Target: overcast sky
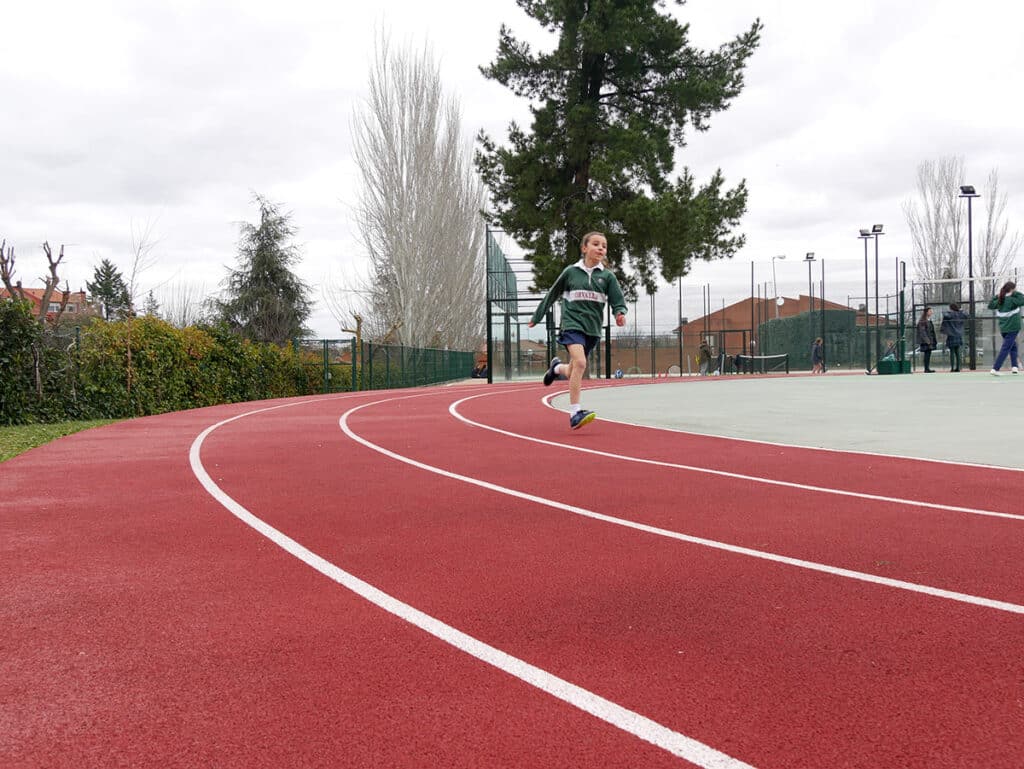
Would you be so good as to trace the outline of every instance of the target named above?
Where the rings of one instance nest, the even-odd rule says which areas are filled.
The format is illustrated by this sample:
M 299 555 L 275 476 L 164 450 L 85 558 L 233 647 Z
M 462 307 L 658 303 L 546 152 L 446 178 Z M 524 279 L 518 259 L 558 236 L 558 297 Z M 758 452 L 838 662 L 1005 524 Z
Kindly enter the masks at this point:
M 0 236 L 16 249 L 18 274 L 26 285 L 37 285 L 46 268 L 41 242 L 66 246 L 62 275 L 78 290 L 104 257 L 128 272 L 133 232 L 151 231 L 156 262 L 138 278 L 141 292 L 187 284 L 214 292 L 236 261 L 239 222 L 258 219 L 251 193 L 261 193 L 291 212 L 303 257 L 297 272 L 314 287 L 317 307 L 310 324 L 317 336 L 339 337 L 338 324 L 320 299 L 321 289 L 364 263 L 350 213 L 359 193 L 350 137 L 350 117 L 363 98 L 376 26 L 399 43 L 430 44 L 440 60 L 444 86 L 461 101 L 467 139 L 481 128 L 502 139 L 509 121 L 527 119 L 526 105 L 477 70 L 494 59 L 501 22 L 536 45 L 547 46 L 547 35 L 510 0 L 320 2 L 95 0 L 89 3 L 41 0 L 31 3 L 4 2 L 0 15 L 4 52 L 0 59 Z M 894 283 L 896 258 L 910 259 L 910 244 L 901 204 L 914 196 L 915 172 L 920 162 L 950 155 L 963 156 L 970 182 L 980 188 L 991 168 L 998 169 L 1011 230 L 1024 229 L 1024 46 L 1020 41 L 1024 10 L 1002 0 L 865 0 L 859 3 L 824 3 L 819 0 L 693 0 L 670 11 L 691 24 L 691 39 L 701 47 L 715 48 L 762 18 L 764 40 L 748 66 L 745 91 L 676 155 L 702 181 L 720 167 L 730 186 L 745 178 L 751 194 L 741 229 L 748 244 L 730 263 L 698 264 L 684 281 L 684 315 L 699 316 L 703 284 L 710 283 L 715 304 L 749 295 L 752 260 L 757 283 L 772 281 L 771 255 L 786 254 L 775 266 L 780 294 L 807 292 L 806 251 L 825 259 L 830 300 L 863 291 L 863 248 L 857 229 L 882 222 L 883 287 Z M 659 325 L 678 308 L 659 299 Z M 973 205 L 976 223 L 985 209 L 982 199 Z

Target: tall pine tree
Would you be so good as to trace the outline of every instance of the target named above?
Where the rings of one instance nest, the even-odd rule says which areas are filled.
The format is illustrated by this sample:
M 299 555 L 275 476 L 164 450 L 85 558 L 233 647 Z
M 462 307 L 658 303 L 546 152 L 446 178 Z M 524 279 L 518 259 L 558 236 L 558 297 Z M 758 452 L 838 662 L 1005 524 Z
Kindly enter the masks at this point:
M 104 320 L 119 320 L 130 316 L 132 312 L 131 299 L 127 286 L 120 272 L 113 263 L 107 259 L 103 259 L 99 266 L 95 268 L 92 282 L 87 281 L 86 286 L 92 301 L 101 303 Z
M 560 39 L 551 53 L 535 54 L 503 25 L 496 61 L 481 71 L 532 102 L 533 125 L 529 132 L 512 123 L 506 148 L 481 132 L 477 165 L 492 194 L 495 207 L 489 218 L 523 245 L 533 263 L 536 287 L 548 287 L 566 265 L 579 259 L 579 240 L 589 230 L 603 230 L 608 237 L 610 258 L 620 265 L 626 257 L 649 290 L 655 286 L 654 271 L 659 269 L 667 280 L 687 273 L 691 260 L 730 257 L 744 242 L 743 236 L 730 234 L 747 207 L 745 182 L 728 191 L 720 170 L 700 189 L 684 167 L 675 181 L 668 179 L 675 167 L 675 148 L 684 146 L 686 130 L 706 131 L 712 114 L 725 109 L 742 88 L 744 66 L 760 41 L 761 22 L 756 20 L 748 31 L 711 52 L 700 51 L 688 43 L 688 28 L 666 13 L 660 0 L 517 0 L 518 5 Z
M 226 299 L 217 303 L 220 318 L 233 330 L 244 337 L 255 341 L 284 344 L 293 338 L 306 335 L 304 324 L 311 314 L 310 288 L 289 269 L 299 258 L 298 248 L 289 242 L 296 232 L 289 215 L 280 213 L 277 206 L 259 194 L 253 196 L 260 213 L 260 224 L 241 223 L 238 269 L 232 271 L 226 281 Z

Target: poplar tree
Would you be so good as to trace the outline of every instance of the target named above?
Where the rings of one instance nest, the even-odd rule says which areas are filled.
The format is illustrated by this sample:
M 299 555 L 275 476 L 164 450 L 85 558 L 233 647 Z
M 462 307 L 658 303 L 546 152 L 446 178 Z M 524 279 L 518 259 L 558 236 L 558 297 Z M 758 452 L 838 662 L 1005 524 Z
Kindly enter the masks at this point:
M 610 258 L 620 269 L 624 256 L 650 291 L 654 289 L 656 269 L 668 280 L 687 273 L 692 260 L 730 257 L 744 242 L 744 236 L 732 233 L 746 209 L 747 193 L 744 181 L 728 190 L 720 169 L 702 186 L 685 167 L 676 171 L 676 149 L 684 146 L 688 131 L 707 131 L 713 114 L 727 108 L 742 89 L 744 67 L 759 43 L 762 25 L 757 19 L 747 31 L 712 51 L 697 50 L 688 40 L 689 28 L 664 11 L 665 3 L 654 0 L 517 0 L 518 6 L 559 38 L 553 51 L 535 54 L 503 24 L 496 61 L 480 71 L 531 101 L 532 125 L 529 131 L 512 122 L 505 147 L 481 131 L 476 163 L 493 197 L 490 221 L 515 238 L 532 260 L 536 287 L 548 287 L 566 265 L 579 259 L 579 241 L 588 230 L 602 230 L 608 238 Z

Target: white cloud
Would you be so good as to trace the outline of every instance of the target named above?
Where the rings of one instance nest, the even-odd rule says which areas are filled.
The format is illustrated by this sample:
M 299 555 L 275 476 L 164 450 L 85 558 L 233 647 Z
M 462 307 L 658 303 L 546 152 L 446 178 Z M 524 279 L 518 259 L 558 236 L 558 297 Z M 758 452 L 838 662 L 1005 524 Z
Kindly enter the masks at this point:
M 528 125 L 528 106 L 478 72 L 495 57 L 501 22 L 536 46 L 549 46 L 551 37 L 509 0 L 459 1 L 437 6 L 404 0 L 359 4 L 295 0 L 287 4 L 243 0 L 153 2 L 44 0 L 34 3 L 7 3 L 0 15 L 5 47 L 0 69 L 5 117 L 0 126 L 0 236 L 16 246 L 21 277 L 29 282 L 45 270 L 39 243 L 66 244 L 66 275 L 74 288 L 84 283 L 101 257 L 128 267 L 132 225 L 154 223 L 159 261 L 141 280 L 154 285 L 180 279 L 215 287 L 234 263 L 239 221 L 254 219 L 253 191 L 263 194 L 293 213 L 304 255 L 300 275 L 317 285 L 362 263 L 351 215 L 360 184 L 351 159 L 350 118 L 362 97 L 376 32 L 386 29 L 396 43 L 430 44 L 440 59 L 445 85 L 461 100 L 467 136 L 482 128 L 499 139 L 512 119 Z M 1011 201 L 1007 211 L 1012 229 L 1024 229 L 1024 164 L 1018 151 L 1024 54 L 1016 38 L 1024 10 L 993 0 L 961 4 L 907 0 L 840 5 L 801 0 L 692 0 L 673 12 L 689 22 L 692 41 L 713 48 L 747 29 L 757 16 L 765 23 L 762 45 L 750 62 L 744 91 L 726 112 L 713 116 L 708 133 L 691 133 L 678 158 L 702 180 L 720 167 L 730 186 L 745 178 L 750 191 L 750 209 L 741 226 L 748 244 L 731 262 L 695 265 L 684 285 L 685 315 L 698 316 L 702 283 L 711 282 L 713 294 L 731 301 L 749 293 L 751 260 L 757 283 L 770 280 L 770 255 L 790 255 L 776 265 L 780 289 L 806 292 L 805 251 L 824 257 L 839 299 L 863 283 L 863 247 L 856 229 L 877 222 L 886 223 L 882 263 L 911 257 L 900 203 L 912 196 L 917 164 L 947 154 L 962 155 L 976 186 L 994 166 Z M 333 335 L 338 326 L 321 305 L 313 321 L 318 334 Z

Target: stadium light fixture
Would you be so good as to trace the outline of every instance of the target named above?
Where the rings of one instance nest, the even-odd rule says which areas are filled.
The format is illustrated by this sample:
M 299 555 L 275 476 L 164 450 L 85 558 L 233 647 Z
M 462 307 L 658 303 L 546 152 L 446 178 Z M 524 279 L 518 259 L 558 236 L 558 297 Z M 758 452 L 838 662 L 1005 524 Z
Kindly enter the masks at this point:
M 872 234 L 875 235 L 883 234 L 884 225 L 880 224 L 876 224 L 872 226 L 871 231 Z
M 972 185 L 961 185 L 959 197 L 968 199 L 968 256 L 970 321 L 969 338 L 970 345 L 969 370 L 976 370 L 976 340 L 975 317 L 975 298 L 973 274 L 973 245 L 972 222 L 972 209 L 971 205 L 973 198 L 980 196 Z

